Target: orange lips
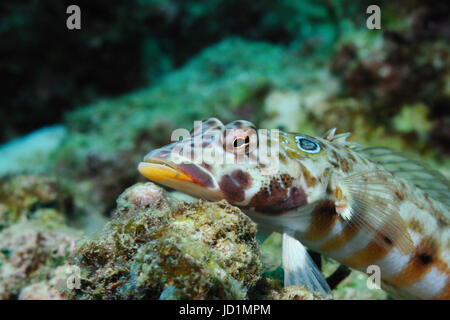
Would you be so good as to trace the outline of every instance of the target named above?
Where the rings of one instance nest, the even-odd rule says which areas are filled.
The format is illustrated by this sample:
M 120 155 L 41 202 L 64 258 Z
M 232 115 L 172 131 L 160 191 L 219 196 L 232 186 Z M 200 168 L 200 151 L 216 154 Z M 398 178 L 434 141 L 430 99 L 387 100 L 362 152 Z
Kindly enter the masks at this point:
M 141 162 L 138 167 L 139 172 L 148 179 L 152 181 L 157 182 L 164 184 L 171 181 L 180 181 L 193 182 L 193 179 L 185 174 L 181 171 L 169 166 L 162 163 L 145 162 Z
M 143 176 L 152 181 L 191 195 L 197 197 L 213 201 L 221 200 L 223 196 L 217 188 L 214 178 L 195 164 L 182 164 L 176 165 L 163 159 L 151 157 L 146 157 L 144 161 L 139 164 L 138 169 Z

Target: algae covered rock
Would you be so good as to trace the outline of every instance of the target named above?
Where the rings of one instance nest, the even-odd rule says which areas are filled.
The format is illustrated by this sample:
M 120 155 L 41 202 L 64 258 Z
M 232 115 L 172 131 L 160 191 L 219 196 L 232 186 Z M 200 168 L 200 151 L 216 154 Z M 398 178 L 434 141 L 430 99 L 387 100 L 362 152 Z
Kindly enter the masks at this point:
M 70 276 L 73 271 L 70 266 L 65 265 L 61 265 L 52 271 L 47 278 L 42 281 L 35 283 L 29 285 L 22 289 L 18 298 L 20 300 L 63 300 L 67 299 L 64 289 L 67 285 Z
M 301 286 L 288 286 L 290 287 L 285 287 L 282 292 L 280 299 L 283 300 L 329 300 L 327 299 L 322 297 L 306 289 L 305 287 Z
M 266 271 L 257 283 L 251 290 L 249 293 L 249 299 L 254 300 L 330 300 L 334 298 L 330 296 L 324 296 L 319 293 L 309 290 L 303 286 L 291 286 L 283 287 L 282 281 L 278 278 L 284 274 L 281 268 L 279 269 L 279 276 L 273 273 L 271 274 Z
M 75 247 L 75 241 L 81 236 L 80 232 L 66 226 L 64 218 L 61 213 L 53 209 L 40 209 L 35 212 L 33 220 L 22 221 L 14 224 L 0 232 L 0 299 L 11 299 L 18 298 L 24 288 L 38 283 L 47 281 L 54 277 L 55 269 L 63 265 L 66 259 Z M 47 295 L 43 298 L 62 297 L 58 291 L 54 290 L 52 295 Z M 28 289 L 28 295 L 30 295 L 32 290 Z
M 72 208 L 72 200 L 70 195 L 65 191 L 54 177 L 39 175 L 33 175 L 25 175 L 7 176 L 0 179 L 0 230 L 9 226 L 19 221 L 32 220 L 39 209 L 43 208 L 52 209 L 70 215 Z
M 72 197 L 61 185 L 56 178 L 43 175 L 22 174 L 14 176 L 7 176 L 0 179 L 0 299 L 13 299 L 23 295 L 50 299 L 63 297 L 57 289 L 47 293 L 38 293 L 38 283 L 45 283 L 55 276 L 55 270 L 64 264 L 66 259 L 75 247 L 75 241 L 81 236 L 81 232 L 67 226 L 72 213 Z M 27 291 L 23 293 L 24 287 L 28 287 Z
M 260 275 L 262 266 L 259 256 L 256 238 L 256 225 L 238 209 L 224 202 L 183 202 L 165 193 L 162 189 L 151 183 L 135 185 L 124 192 L 117 201 L 117 206 L 112 219 L 105 227 L 103 232 L 98 238 L 86 240 L 78 246 L 71 263 L 81 268 L 81 287 L 69 293 L 71 298 L 86 299 L 242 299 L 246 297 L 248 288 L 255 284 Z

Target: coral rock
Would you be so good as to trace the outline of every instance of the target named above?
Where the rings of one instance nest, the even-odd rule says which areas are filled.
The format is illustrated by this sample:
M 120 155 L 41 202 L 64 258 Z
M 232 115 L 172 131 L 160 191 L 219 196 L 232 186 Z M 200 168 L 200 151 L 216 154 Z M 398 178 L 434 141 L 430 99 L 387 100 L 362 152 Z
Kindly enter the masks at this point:
M 75 242 L 80 236 L 79 232 L 64 225 L 64 220 L 59 212 L 52 209 L 39 209 L 35 214 L 35 219 L 14 224 L 0 233 L 0 299 L 11 299 L 19 297 L 23 288 L 28 287 L 23 296 L 31 296 L 34 289 L 38 289 L 41 285 L 33 286 L 33 285 L 43 281 L 47 281 L 53 276 L 55 269 L 63 264 L 66 259 L 75 247 Z
M 259 257 L 256 237 L 256 225 L 238 209 L 225 202 L 183 202 L 165 194 L 163 190 L 152 183 L 136 185 L 128 189 L 120 196 L 112 219 L 105 227 L 99 238 L 84 241 L 77 249 L 72 262 L 81 268 L 81 288 L 70 292 L 70 298 L 87 299 L 241 299 L 246 297 L 247 291 L 260 277 L 262 265 Z
M 51 208 L 63 213 L 70 213 L 72 205 L 72 198 L 65 192 L 64 192 L 55 178 L 39 175 L 18 175 L 5 177 L 0 180 L 0 230 L 20 221 L 33 219 L 35 212 L 41 208 Z

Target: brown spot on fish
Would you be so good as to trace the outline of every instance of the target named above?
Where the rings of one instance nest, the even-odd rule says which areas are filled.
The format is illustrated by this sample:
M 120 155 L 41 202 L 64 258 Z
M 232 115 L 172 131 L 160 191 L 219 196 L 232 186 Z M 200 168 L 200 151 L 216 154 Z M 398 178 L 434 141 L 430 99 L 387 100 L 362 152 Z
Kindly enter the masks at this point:
M 307 197 L 303 189 L 299 187 L 292 187 L 291 190 L 289 197 L 283 202 L 272 208 L 272 209 L 277 211 L 280 212 L 285 212 L 306 204 L 307 202 Z
M 393 241 L 387 236 L 383 236 L 383 238 L 382 238 L 385 244 L 390 245 L 394 244 L 393 243 Z
M 306 204 L 307 202 L 307 196 L 302 188 L 293 187 L 289 189 L 283 188 L 276 179 L 273 179 L 269 186 L 269 191 L 266 187 L 253 196 L 248 206 L 250 207 L 254 207 L 258 212 L 276 215 L 293 209 Z M 290 192 L 288 197 L 288 191 Z
M 325 201 L 318 204 L 314 209 L 312 213 L 312 219 L 308 229 L 305 235 L 306 240 L 315 241 L 319 240 L 328 235 L 331 230 L 338 219 L 338 215 L 336 212 L 334 202 L 330 201 Z
M 412 218 L 412 219 L 408 221 L 408 227 L 412 230 L 420 234 L 423 234 L 424 232 L 422 224 L 416 219 Z
M 238 170 L 234 170 L 231 175 L 231 176 L 235 181 L 238 185 L 239 185 L 245 190 L 249 188 L 251 184 L 251 178 L 249 174 L 239 169 Z
M 400 190 L 399 191 L 398 189 L 394 191 L 395 195 L 397 198 L 397 199 L 401 201 L 405 199 L 405 197 L 406 197 L 404 192 Z
M 280 178 L 283 184 L 286 188 L 288 188 L 292 186 L 292 181 L 293 183 L 294 178 L 288 174 L 282 174 L 281 173 Z
M 284 151 L 283 153 L 280 149 L 279 156 L 279 160 L 281 163 L 286 164 L 287 162 L 286 155 L 285 157 Z
M 311 187 L 315 186 L 317 183 L 317 179 L 311 175 L 311 174 L 307 169 L 307 168 L 300 163 L 299 163 L 303 173 L 303 176 L 305 180 L 307 185 Z
M 259 207 L 263 207 L 262 206 L 269 201 L 267 201 L 270 195 L 269 193 L 269 189 L 267 187 L 263 187 L 253 196 L 249 204 L 249 206 Z
M 334 160 L 339 161 L 340 159 L 340 157 L 338 153 L 333 149 L 332 150 L 332 154 L 334 158 Z
M 238 184 L 236 182 L 232 177 L 232 176 L 228 174 L 224 176 L 223 176 L 219 183 L 219 186 L 224 195 L 226 199 L 227 200 L 232 203 L 238 202 L 242 202 L 245 198 L 245 192 L 243 188 Z
M 437 217 L 437 221 L 438 225 L 439 228 L 444 229 L 448 227 L 448 220 L 447 220 L 443 217 Z
M 344 158 L 341 158 L 340 162 L 341 166 L 341 169 L 346 173 L 348 173 L 351 169 L 349 162 Z
M 334 162 L 335 161 L 330 161 L 330 164 L 336 169 L 340 168 L 339 167 L 338 163 Z
M 353 162 L 356 162 L 357 161 L 355 157 L 353 156 L 352 152 L 349 152 L 348 150 L 347 155 L 347 156 L 349 159 L 350 160 Z
M 273 178 L 267 187 L 261 189 L 258 193 L 254 195 L 249 204 L 249 206 L 261 209 L 262 208 L 272 206 L 281 202 L 285 200 L 287 196 L 288 189 L 282 187 L 277 179 Z
M 418 258 L 420 262 L 424 265 L 431 263 L 433 261 L 433 257 L 429 254 L 425 252 L 426 253 L 422 253 L 418 255 Z
M 408 265 L 398 274 L 390 278 L 385 280 L 388 284 L 399 287 L 409 286 L 419 281 L 430 271 L 433 264 L 436 260 L 437 249 L 432 239 L 425 239 L 415 250 L 412 254 L 409 261 Z
M 278 180 L 279 179 L 273 179 L 270 184 L 269 186 L 270 192 L 271 194 L 275 194 L 276 195 L 280 193 L 286 193 L 286 189 L 282 186 Z

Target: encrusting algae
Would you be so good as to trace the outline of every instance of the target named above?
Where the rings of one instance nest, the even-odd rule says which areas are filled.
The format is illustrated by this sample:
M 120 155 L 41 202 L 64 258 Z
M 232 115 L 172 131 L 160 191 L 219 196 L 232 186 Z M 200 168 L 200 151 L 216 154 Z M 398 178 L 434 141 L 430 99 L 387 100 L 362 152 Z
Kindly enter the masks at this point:
M 4 177 L 0 180 L 0 299 L 63 299 L 60 285 L 56 286 L 55 279 L 57 275 L 61 276 L 65 261 L 75 247 L 75 241 L 81 237 L 82 232 L 69 227 L 67 223 L 72 212 L 71 198 L 63 189 L 55 178 L 39 175 L 23 175 Z
M 120 196 L 112 219 L 105 227 L 98 239 L 87 240 L 79 245 L 71 262 L 81 268 L 81 289 L 69 292 L 69 298 L 88 299 L 242 299 L 246 297 L 248 289 L 259 279 L 262 269 L 256 237 L 256 225 L 238 209 L 225 202 L 181 202 L 152 183 L 136 185 L 128 189 Z
M 39 209 L 33 214 L 35 218 L 17 223 L 3 230 L 0 234 L 0 299 L 26 299 L 32 297 L 36 299 L 63 299 L 62 289 L 66 282 L 65 268 L 64 264 L 67 258 L 74 250 L 76 241 L 81 237 L 81 233 L 65 225 L 63 216 L 53 209 Z M 57 275 L 61 280 L 57 286 L 54 279 Z M 41 289 L 35 292 L 36 287 Z
M 55 178 L 43 175 L 24 174 L 20 175 L 2 177 L 0 180 L 0 230 L 18 222 L 33 218 L 35 212 L 39 209 L 43 208 L 52 209 L 69 214 L 72 206 L 72 200 L 70 196 L 61 186 Z

